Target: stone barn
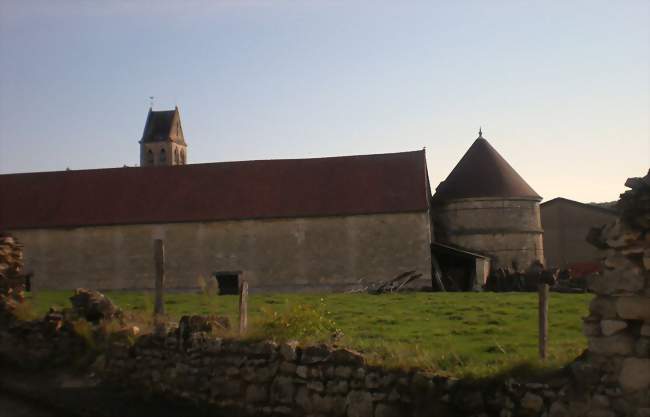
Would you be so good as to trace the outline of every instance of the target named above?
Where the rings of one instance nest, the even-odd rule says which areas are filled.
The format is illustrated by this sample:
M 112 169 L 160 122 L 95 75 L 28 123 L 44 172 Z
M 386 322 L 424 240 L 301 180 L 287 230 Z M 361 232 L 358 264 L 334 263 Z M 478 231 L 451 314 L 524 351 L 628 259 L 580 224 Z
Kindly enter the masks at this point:
M 8 230 L 24 244 L 26 269 L 34 273 L 33 289 L 62 289 L 83 286 L 100 289 L 149 289 L 154 285 L 153 239 L 162 237 L 165 241 L 167 287 L 174 289 L 197 288 L 198 277 L 219 281 L 222 290 L 234 291 L 240 278 L 245 275 L 253 291 L 341 291 L 359 284 L 388 279 L 406 271 L 414 270 L 426 277 L 431 277 L 431 256 L 430 191 L 424 150 L 389 154 L 289 160 L 268 160 L 181 165 L 160 164 L 145 168 L 121 168 L 0 175 L 0 230 Z
M 483 284 L 488 273 L 481 256 L 490 258 L 491 268 L 507 267 L 519 270 L 527 269 L 535 259 L 543 262 L 544 257 L 539 203 L 542 199 L 490 144 L 480 132 L 478 137 L 445 180 L 439 184 L 432 200 L 432 211 L 434 222 L 435 240 L 461 250 L 471 262 L 469 270 L 475 270 L 475 283 L 469 287 L 477 287 Z
M 153 239 L 161 238 L 165 240 L 167 287 L 181 290 L 199 287 L 199 282 L 218 282 L 222 292 L 234 292 L 243 276 L 254 291 L 339 291 L 392 278 L 409 270 L 424 275 L 420 285 L 432 285 L 428 280 L 439 276 L 455 290 L 478 290 L 484 283 L 491 265 L 525 268 L 535 260 L 543 260 L 542 235 L 539 214 L 540 198 L 481 135 L 431 197 L 425 151 L 323 158 L 187 164 L 187 146 L 181 125 L 179 110 L 149 111 L 139 144 L 141 167 L 132 167 L 0 175 L 0 231 L 9 231 L 19 238 L 25 247 L 26 267 L 33 275 L 33 288 L 65 289 L 83 286 L 100 289 L 148 289 L 153 287 Z

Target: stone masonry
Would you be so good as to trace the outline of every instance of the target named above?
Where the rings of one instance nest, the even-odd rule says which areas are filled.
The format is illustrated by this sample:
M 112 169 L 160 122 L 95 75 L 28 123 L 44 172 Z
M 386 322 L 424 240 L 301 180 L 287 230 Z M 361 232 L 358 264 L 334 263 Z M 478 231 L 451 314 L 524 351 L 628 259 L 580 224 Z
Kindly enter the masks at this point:
M 573 411 L 568 414 L 556 413 L 550 416 L 558 417 L 562 415 L 635 416 L 650 416 L 650 188 L 650 173 L 642 178 L 629 178 L 625 185 L 632 189 L 622 194 L 618 204 L 622 214 L 620 218 L 599 230 L 593 230 L 589 240 L 603 251 L 605 272 L 592 278 L 588 288 L 596 294 L 590 305 L 590 315 L 584 319 L 583 330 L 589 341 L 589 345 L 586 360 L 573 365 L 585 384 L 593 386 L 588 395 L 583 396 L 580 409 L 586 412 Z

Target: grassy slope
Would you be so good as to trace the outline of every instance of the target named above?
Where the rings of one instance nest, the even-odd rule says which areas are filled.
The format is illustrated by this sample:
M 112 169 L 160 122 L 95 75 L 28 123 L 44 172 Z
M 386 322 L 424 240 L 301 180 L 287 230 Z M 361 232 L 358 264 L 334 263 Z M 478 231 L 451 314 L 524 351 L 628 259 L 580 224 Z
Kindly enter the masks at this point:
M 376 359 L 397 366 L 418 366 L 451 373 L 479 376 L 493 374 L 515 365 L 523 363 L 535 365 L 537 353 L 537 295 L 533 293 L 404 293 L 378 296 L 363 294 L 311 294 L 252 295 L 249 305 L 252 326 L 271 310 L 280 311 L 295 303 L 319 304 L 322 300 L 331 317 L 345 334 L 342 343 L 373 355 Z M 581 317 L 587 315 L 587 306 L 591 295 L 581 295 L 552 293 L 550 301 L 549 346 L 549 364 L 555 367 L 576 357 L 587 345 L 581 333 Z M 167 311 L 174 319 L 186 314 L 217 314 L 230 316 L 232 321 L 236 321 L 237 296 L 210 296 L 203 294 L 178 293 L 167 295 L 166 302 Z M 113 292 L 108 294 L 122 309 L 150 312 L 152 308 L 152 294 Z M 42 315 L 50 305 L 68 306 L 69 292 L 52 291 L 35 294 L 32 299 L 35 309 Z

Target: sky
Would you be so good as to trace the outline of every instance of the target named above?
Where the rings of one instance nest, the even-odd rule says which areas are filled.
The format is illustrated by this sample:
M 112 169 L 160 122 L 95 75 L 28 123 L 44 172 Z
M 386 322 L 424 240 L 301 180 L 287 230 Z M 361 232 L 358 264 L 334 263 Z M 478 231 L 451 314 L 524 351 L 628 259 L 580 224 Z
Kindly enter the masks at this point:
M 115 167 L 139 164 L 139 141 L 152 95 L 155 111 L 179 106 L 190 163 L 283 158 L 300 158 L 407 151 L 426 148 L 429 176 L 433 189 L 444 179 L 476 138 L 478 130 L 546 201 L 559 196 L 585 202 L 617 200 L 626 178 L 645 175 L 650 165 L 650 3 L 646 0 L 598 1 L 364 1 L 132 1 L 0 0 L 0 173 Z

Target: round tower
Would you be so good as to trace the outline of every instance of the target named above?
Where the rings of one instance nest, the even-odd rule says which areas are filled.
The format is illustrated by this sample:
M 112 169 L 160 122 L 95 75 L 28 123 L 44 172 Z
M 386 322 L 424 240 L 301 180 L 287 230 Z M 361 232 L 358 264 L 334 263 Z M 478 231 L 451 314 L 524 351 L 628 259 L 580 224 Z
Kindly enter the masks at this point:
M 544 263 L 539 203 L 542 199 L 487 141 L 479 129 L 479 136 L 449 175 L 437 188 L 432 200 L 435 236 L 436 240 L 489 256 L 492 260 L 492 268 L 507 267 L 524 270 L 536 259 Z

